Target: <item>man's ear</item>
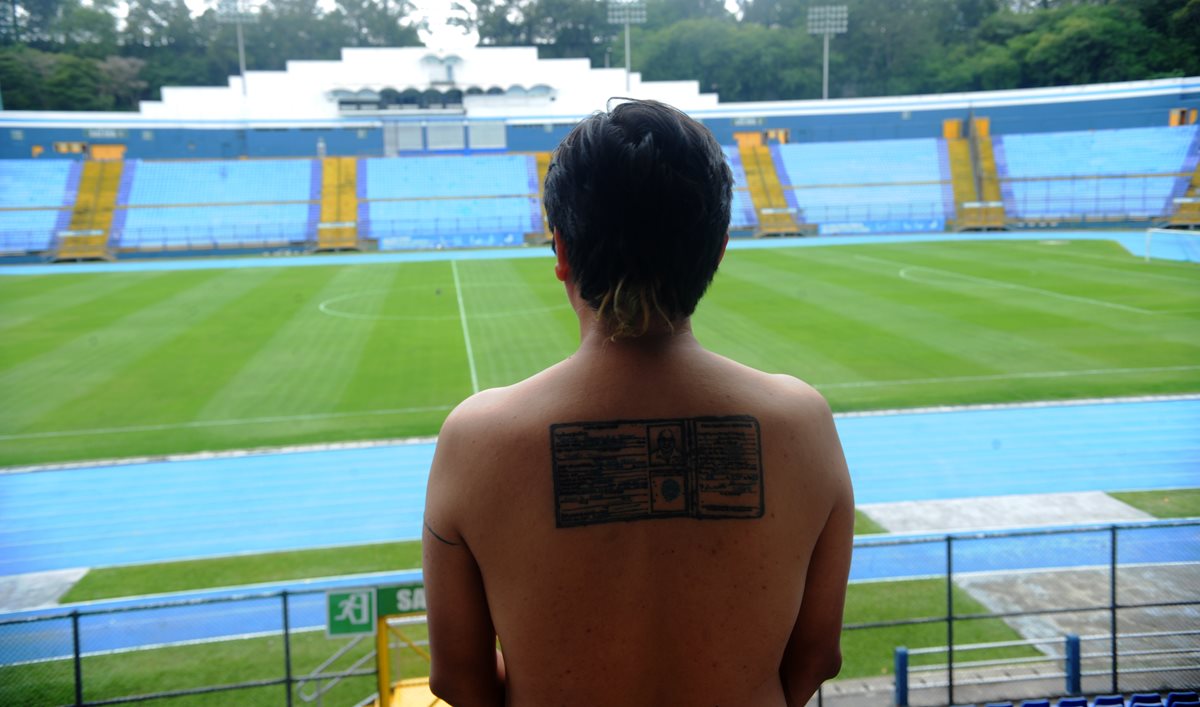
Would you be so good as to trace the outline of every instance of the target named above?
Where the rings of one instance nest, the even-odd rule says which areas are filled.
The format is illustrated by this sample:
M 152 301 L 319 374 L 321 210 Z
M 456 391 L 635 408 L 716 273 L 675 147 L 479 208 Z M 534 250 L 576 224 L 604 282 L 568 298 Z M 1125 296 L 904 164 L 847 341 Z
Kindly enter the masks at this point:
M 554 271 L 557 279 L 563 282 L 567 282 L 571 276 L 570 266 L 567 259 L 567 253 L 565 244 L 560 230 L 556 228 L 553 233 L 553 243 L 556 260 Z
M 730 237 L 728 232 L 727 232 L 722 243 L 718 260 L 718 265 L 722 262 L 726 252 Z

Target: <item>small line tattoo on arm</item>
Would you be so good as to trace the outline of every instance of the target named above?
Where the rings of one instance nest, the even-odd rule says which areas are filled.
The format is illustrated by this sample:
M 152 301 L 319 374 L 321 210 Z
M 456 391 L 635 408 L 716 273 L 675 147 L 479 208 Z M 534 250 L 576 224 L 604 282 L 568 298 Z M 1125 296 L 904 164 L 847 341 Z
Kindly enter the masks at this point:
M 748 415 L 733 416 L 561 423 L 550 426 L 556 524 L 559 529 L 605 523 L 683 517 L 705 520 L 762 518 L 765 508 L 760 429 L 757 419 Z
M 424 527 L 435 539 L 449 546 L 460 546 L 461 542 L 455 542 L 448 539 L 439 534 L 425 521 L 423 521 Z

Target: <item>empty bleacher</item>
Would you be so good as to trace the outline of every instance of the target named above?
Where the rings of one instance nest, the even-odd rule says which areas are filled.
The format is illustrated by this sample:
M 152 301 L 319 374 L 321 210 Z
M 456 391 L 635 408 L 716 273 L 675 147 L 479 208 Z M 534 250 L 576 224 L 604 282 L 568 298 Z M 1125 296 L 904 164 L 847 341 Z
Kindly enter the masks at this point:
M 1142 220 L 1166 216 L 1172 212 L 1174 199 L 1183 195 L 1197 160 L 1197 125 L 1178 127 L 1161 127 L 1008 135 L 994 138 L 994 149 L 1004 203 L 1010 217 L 1020 220 Z
M 540 233 L 543 229 L 538 191 L 537 162 L 533 155 L 513 154 L 507 155 L 365 159 L 361 161 L 358 181 L 360 230 L 368 229 L 384 248 L 450 247 L 521 244 L 528 233 Z
M 747 180 L 747 175 L 743 165 L 741 156 L 737 146 L 722 146 L 723 153 L 730 165 L 734 180 L 730 227 L 735 230 L 755 228 L 758 224 L 758 220 L 755 215 L 755 208 L 751 197 Z
M 942 230 L 955 213 L 947 148 L 944 140 L 929 138 L 856 142 L 804 143 L 778 145 L 770 147 L 788 203 L 803 222 L 817 224 L 821 233 L 923 231 Z
M 291 246 L 422 248 L 506 245 L 545 238 L 538 156 L 531 153 L 423 157 L 117 162 L 112 182 L 120 178 L 115 201 L 105 206 L 84 186 L 82 163 L 66 160 L 7 160 L 0 163 L 0 253 L 52 253 L 69 233 L 109 232 L 108 244 L 122 251 Z M 734 231 L 793 233 L 810 226 L 825 234 L 945 230 L 965 202 L 1002 202 L 1010 222 L 1176 219 L 1195 200 L 1200 130 L 1193 126 L 1004 135 L 978 142 L 978 167 L 963 168 L 975 159 L 962 137 L 955 146 L 940 138 L 778 144 L 751 148 L 722 147 L 735 179 L 730 227 Z M 957 172 L 950 169 L 952 152 L 957 160 Z
M 320 162 L 312 160 L 263 160 L 249 161 L 128 162 L 125 167 L 112 229 L 118 246 L 127 249 L 216 248 L 261 244 L 306 242 L 314 232 L 319 215 Z
M 80 175 L 80 163 L 73 161 L 5 160 L 0 162 L 0 253 L 17 253 L 45 251 L 51 249 L 56 233 L 68 227 Z

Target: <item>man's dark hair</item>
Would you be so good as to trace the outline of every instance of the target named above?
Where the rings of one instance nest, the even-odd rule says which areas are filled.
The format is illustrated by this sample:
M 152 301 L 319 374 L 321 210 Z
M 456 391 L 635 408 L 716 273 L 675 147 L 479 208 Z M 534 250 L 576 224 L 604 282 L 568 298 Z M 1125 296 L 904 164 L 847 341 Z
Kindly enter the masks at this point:
M 720 146 L 707 128 L 673 107 L 650 100 L 627 100 L 606 112 L 598 112 L 578 124 L 555 150 L 545 183 L 544 198 L 549 224 L 561 234 L 579 294 L 609 326 L 613 338 L 636 336 L 645 333 L 656 314 L 669 324 L 692 314 L 717 269 L 730 219 L 733 177 Z

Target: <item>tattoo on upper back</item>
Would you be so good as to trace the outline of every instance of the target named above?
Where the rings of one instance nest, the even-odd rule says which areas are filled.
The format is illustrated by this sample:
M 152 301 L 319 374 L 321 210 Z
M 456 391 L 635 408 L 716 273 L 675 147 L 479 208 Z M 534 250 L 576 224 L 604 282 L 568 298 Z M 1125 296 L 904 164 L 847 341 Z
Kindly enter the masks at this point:
M 759 422 L 752 415 L 563 423 L 550 426 L 556 521 L 559 529 L 611 522 L 683 517 L 701 519 L 750 519 L 763 517 L 765 503 Z

